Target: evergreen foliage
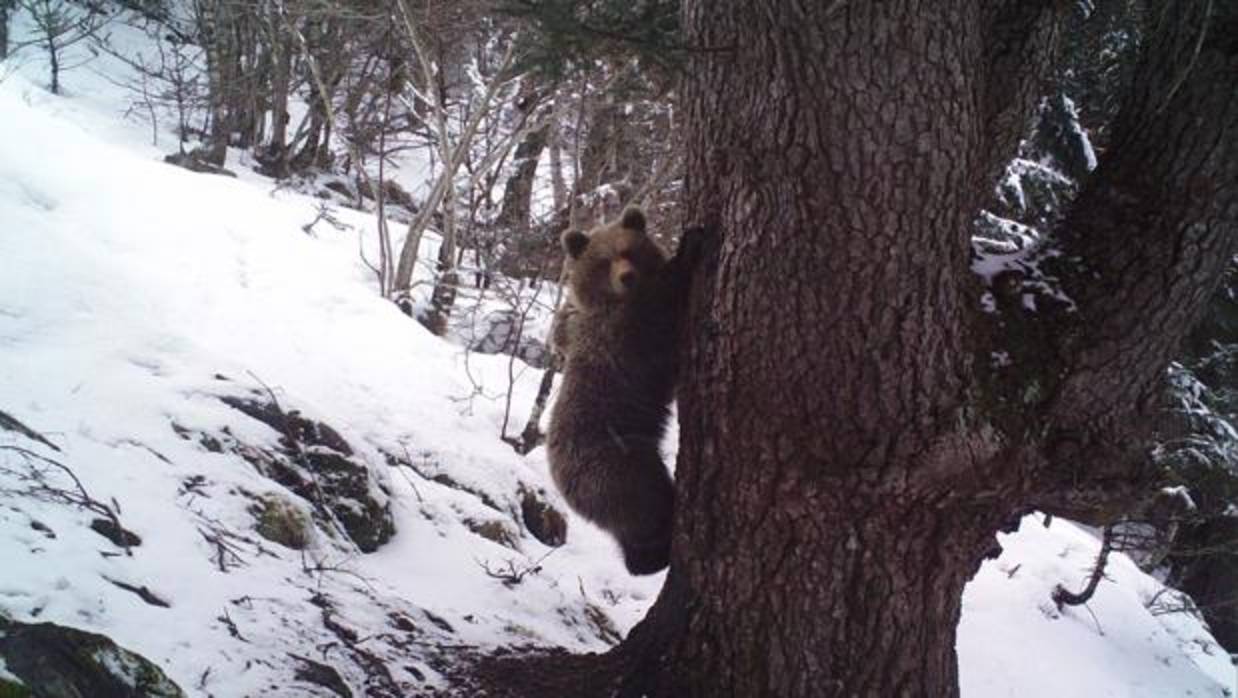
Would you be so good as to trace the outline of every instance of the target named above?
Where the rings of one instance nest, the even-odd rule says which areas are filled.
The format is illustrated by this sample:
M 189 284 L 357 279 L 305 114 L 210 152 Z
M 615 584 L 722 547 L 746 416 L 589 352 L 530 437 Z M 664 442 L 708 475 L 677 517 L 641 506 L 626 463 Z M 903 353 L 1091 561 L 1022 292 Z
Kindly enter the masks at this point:
M 659 72 L 672 72 L 682 64 L 685 48 L 680 37 L 679 0 L 596 0 L 584 3 L 571 0 L 500 0 L 500 11 L 526 22 L 532 30 L 525 38 L 523 55 L 525 63 L 554 77 L 561 77 L 600 61 L 614 61 L 635 57 L 644 69 Z

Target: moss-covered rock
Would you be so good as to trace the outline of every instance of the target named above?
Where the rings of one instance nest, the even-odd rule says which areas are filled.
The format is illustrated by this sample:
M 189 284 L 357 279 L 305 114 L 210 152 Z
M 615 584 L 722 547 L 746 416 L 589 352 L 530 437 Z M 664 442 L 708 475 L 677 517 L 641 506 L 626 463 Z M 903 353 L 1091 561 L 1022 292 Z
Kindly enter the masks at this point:
M 107 637 L 52 623 L 25 624 L 0 617 L 0 659 L 8 672 L 22 683 L 0 680 L 0 698 L 184 698 L 184 692 L 167 677 L 157 665 L 138 655 L 117 645 Z
M 29 688 L 20 683 L 0 678 L 0 698 L 31 698 L 32 694 Z
M 463 522 L 466 527 L 476 535 L 513 550 L 518 550 L 517 534 L 506 522 L 496 519 L 480 521 L 472 518 L 467 518 Z
M 256 395 L 252 397 L 225 396 L 221 399 L 225 404 L 274 429 L 279 435 L 279 448 L 274 450 L 241 443 L 232 434 L 225 434 L 225 448 L 241 456 L 268 477 L 284 486 L 313 505 L 316 519 L 325 532 L 334 533 L 337 523 L 362 552 L 372 552 L 395 535 L 394 522 L 384 488 L 367 465 L 355 456 L 354 449 L 338 432 L 325 423 L 309 419 L 296 410 L 286 411 L 274 401 L 261 399 Z
M 562 513 L 557 510 L 546 501 L 542 493 L 522 488 L 521 495 L 521 514 L 523 522 L 530 533 L 543 544 L 552 547 L 562 546 L 566 542 L 567 528 L 567 522 Z
M 309 516 L 285 496 L 274 493 L 259 496 L 251 511 L 256 520 L 255 531 L 265 539 L 295 550 L 302 550 L 308 547 L 311 541 L 312 522 Z

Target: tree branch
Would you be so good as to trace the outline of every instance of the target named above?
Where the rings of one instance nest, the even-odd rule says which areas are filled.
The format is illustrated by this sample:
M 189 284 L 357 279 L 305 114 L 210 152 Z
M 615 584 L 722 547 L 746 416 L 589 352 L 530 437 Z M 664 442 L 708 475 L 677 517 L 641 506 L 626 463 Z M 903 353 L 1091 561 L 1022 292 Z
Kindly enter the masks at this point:
M 1063 341 L 1064 356 L 1075 356 L 1053 406 L 1054 415 L 1070 422 L 1102 422 L 1126 405 L 1150 406 L 1161 383 L 1161 374 L 1185 333 L 1195 324 L 1231 255 L 1238 232 L 1238 101 L 1238 7 L 1209 0 L 1167 4 L 1154 23 L 1140 68 L 1141 80 L 1115 124 L 1114 144 L 1055 235 L 1061 255 L 1053 266 L 1060 273 L 1065 291 L 1076 304 L 1074 331 Z
M 1138 72 L 1143 77 L 1133 89 L 1115 123 L 1112 146 L 1060 225 L 1040 260 L 1073 304 L 1073 311 L 1028 320 L 1049 328 L 1048 362 L 1040 370 L 1042 398 L 1038 401 L 1044 459 L 1035 475 L 1038 507 L 1069 516 L 1133 496 L 1157 476 L 1146 446 L 1160 408 L 1164 370 L 1211 297 L 1238 239 L 1238 92 L 1238 8 L 1231 3 L 1193 0 L 1161 6 L 1152 18 Z
M 1085 604 L 1091 599 L 1104 575 L 1108 559 L 1113 547 L 1114 529 L 1111 524 L 1104 527 L 1102 538 L 1102 544 L 1084 589 L 1080 592 L 1076 593 L 1067 589 L 1061 584 L 1057 585 L 1052 593 L 1052 598 L 1059 610 L 1065 605 L 1075 606 Z

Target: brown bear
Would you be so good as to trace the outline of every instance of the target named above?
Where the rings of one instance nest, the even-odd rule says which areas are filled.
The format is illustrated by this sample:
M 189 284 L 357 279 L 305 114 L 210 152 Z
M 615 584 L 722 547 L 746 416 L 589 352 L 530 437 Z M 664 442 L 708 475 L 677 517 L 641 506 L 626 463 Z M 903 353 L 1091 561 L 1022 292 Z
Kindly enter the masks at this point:
M 620 544 L 627 569 L 633 574 L 651 574 L 668 566 L 675 489 L 659 451 L 676 385 L 678 326 L 691 269 L 687 236 L 673 260 L 647 235 L 645 213 L 629 207 L 618 222 L 596 228 L 588 235 L 571 230 L 562 237 L 568 268 L 568 300 L 555 319 L 551 340 L 564 358 L 562 384 L 552 412 L 547 444 L 551 474 L 558 488 L 575 512 L 612 534 Z

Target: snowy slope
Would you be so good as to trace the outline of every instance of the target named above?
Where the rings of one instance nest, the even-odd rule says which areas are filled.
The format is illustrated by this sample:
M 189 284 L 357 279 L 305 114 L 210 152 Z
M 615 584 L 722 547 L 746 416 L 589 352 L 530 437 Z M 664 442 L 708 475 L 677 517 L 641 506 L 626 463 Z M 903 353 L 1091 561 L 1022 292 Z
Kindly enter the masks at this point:
M 979 698 L 1029 698 L 1047 696 L 1146 698 L 1234 695 L 1235 675 L 1229 655 L 1215 643 L 1197 620 L 1184 614 L 1154 615 L 1147 608 L 1164 586 L 1140 571 L 1126 555 L 1112 555 L 1106 568 L 1106 578 L 1087 607 L 1067 607 L 1059 613 L 1049 596 L 1058 583 L 1077 591 L 1083 588 L 1100 546 L 1094 534 L 1057 518 L 1047 530 L 1041 523 L 1043 516 L 1026 516 L 1017 534 L 998 534 L 1004 550 L 1000 558 L 985 563 L 980 573 L 966 588 L 957 644 L 963 695 Z
M 369 273 L 357 259 L 357 232 L 322 228 L 316 240 L 300 229 L 315 216 L 316 202 L 296 194 L 271 194 L 274 186 L 190 173 L 161 163 L 139 124 L 125 143 L 111 114 L 97 112 L 84 93 L 97 82 L 66 80 L 76 98 L 56 98 L 20 73 L 0 83 L 0 324 L 0 408 L 46 435 L 64 451 L 50 455 L 72 467 L 95 499 L 119 502 L 122 524 L 144 538 L 132 557 L 100 557 L 115 547 L 84 526 L 93 515 L 63 506 L 0 494 L 0 608 L 20 620 L 50 620 L 95 630 L 161 663 L 183 688 L 198 686 L 216 696 L 257 695 L 290 679 L 286 651 L 320 658 L 317 648 L 338 641 L 310 599 L 325 592 L 344 623 L 363 636 L 391 630 L 393 611 L 413 619 L 420 643 L 544 642 L 591 649 L 606 647 L 587 612 L 590 603 L 605 606 L 620 629 L 632 624 L 657 591 L 658 580 L 630 580 L 601 533 L 574 524 L 570 544 L 542 561 L 543 571 L 511 589 L 486 575 L 479 564 L 529 566 L 550 551 L 519 528 L 519 487 L 552 492 L 540 454 L 525 461 L 497 439 L 503 403 L 488 397 L 507 388 L 506 358 L 472 355 L 467 376 L 461 350 L 434 338 L 375 295 Z M 218 397 L 262 386 L 273 388 L 284 406 L 331 424 L 371 463 L 391 492 L 398 535 L 377 553 L 363 557 L 338 541 L 320 539 L 313 554 L 338 571 L 306 574 L 300 554 L 267 544 L 278 558 L 239 543 L 243 566 L 221 573 L 200 531 L 209 521 L 253 540 L 250 493 L 283 491 L 247 464 L 178 437 L 172 424 L 217 433 L 224 427 L 248 443 L 275 443 L 278 434 L 219 402 Z M 516 534 L 520 552 L 497 545 L 465 528 L 464 519 L 503 520 Z M 389 473 L 379 450 L 413 459 L 423 476 L 443 474 L 489 500 L 423 478 L 405 468 Z M 540 375 L 527 370 L 517 384 L 515 424 L 522 424 Z M 150 588 L 172 608 L 151 607 L 107 579 Z M 421 685 L 417 672 L 433 680 L 433 668 L 407 660 L 416 671 L 393 674 L 403 688 Z M 340 212 L 341 220 L 363 230 L 372 225 L 368 216 Z M 340 661 L 345 678 L 361 684 L 361 672 Z M 4 431 L 0 442 L 33 448 Z M 32 520 L 51 529 L 54 540 L 31 528 Z M 186 492 L 189 478 L 203 478 L 206 484 Z M 245 640 L 231 636 L 226 616 Z M 474 379 L 486 393 L 474 397 Z
M 625 632 L 654 600 L 661 578 L 629 578 L 607 537 L 572 518 L 566 547 L 551 550 L 526 532 L 519 519 L 521 489 L 540 490 L 561 509 L 540 450 L 523 459 L 498 439 L 508 381 L 506 357 L 465 356 L 459 347 L 432 337 L 377 296 L 371 276 L 357 258 L 358 235 L 372 231 L 370 216 L 340 210 L 345 232 L 322 227 L 313 238 L 300 229 L 315 216 L 316 202 L 243 170 L 240 180 L 194 174 L 163 164 L 144 124 L 126 122 L 117 90 L 93 72 L 67 73 L 68 98 L 44 91 L 37 59 L 0 81 L 0 409 L 49 437 L 59 452 L 1 430 L 0 445 L 19 446 L 69 465 L 95 500 L 117 503 L 122 524 L 143 538 L 129 555 L 88 528 L 92 513 L 58 502 L 20 494 L 24 461 L 0 449 L 0 611 L 22 621 L 49 620 L 101 633 L 157 662 L 190 696 L 332 695 L 327 688 L 293 678 L 300 656 L 334 667 L 356 694 L 409 695 L 435 683 L 452 646 L 541 643 L 596 650 L 608 644 L 606 622 Z M 1234 668 L 1196 620 L 1187 616 L 1154 616 L 1144 607 L 1161 587 L 1119 554 L 1090 608 L 1056 612 L 1048 598 L 1055 583 L 1080 584 L 1099 545 L 1089 533 L 1060 520 L 1047 530 L 1031 517 L 967 589 L 958 643 L 964 696 L 1232 696 Z M 236 456 L 179 436 L 172 425 L 271 446 L 280 434 L 221 403 L 219 397 L 270 388 L 282 406 L 335 427 L 374 473 L 373 497 L 391 504 L 397 535 L 368 555 L 319 528 L 305 555 L 255 537 L 252 494 L 291 493 Z M 514 385 L 515 424 L 522 424 L 540 375 L 528 368 Z M 508 586 L 484 572 L 510 562 L 520 569 L 540 563 L 541 569 Z M 466 521 L 497 522 L 512 534 L 509 547 L 476 534 Z M 227 532 L 233 564 L 219 565 L 220 548 L 207 537 Z M 153 606 L 114 582 L 147 589 L 169 605 Z M 387 465 L 387 455 L 402 456 L 417 468 Z M 65 488 L 73 484 L 53 468 L 47 477 Z

